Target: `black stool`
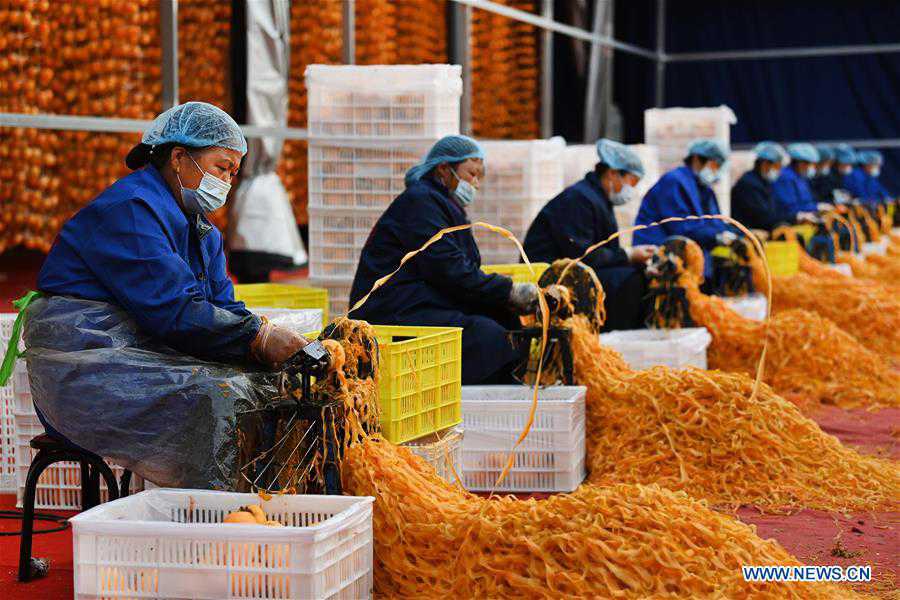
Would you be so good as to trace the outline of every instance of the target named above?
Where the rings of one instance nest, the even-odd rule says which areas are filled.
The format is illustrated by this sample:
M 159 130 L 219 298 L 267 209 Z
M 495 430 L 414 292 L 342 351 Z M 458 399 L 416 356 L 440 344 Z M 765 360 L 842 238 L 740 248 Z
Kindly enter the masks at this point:
M 65 461 L 78 462 L 81 467 L 81 480 L 82 510 L 90 509 L 100 503 L 100 475 L 105 480 L 110 501 L 128 495 L 131 476 L 131 471 L 125 470 L 118 484 L 111 469 L 101 457 L 68 444 L 45 433 L 32 439 L 29 445 L 38 451 L 31 463 L 25 485 L 23 500 L 23 519 L 20 544 L 19 581 L 26 582 L 33 578 L 31 554 L 34 523 L 34 512 L 35 498 L 38 480 L 46 468 L 56 463 Z

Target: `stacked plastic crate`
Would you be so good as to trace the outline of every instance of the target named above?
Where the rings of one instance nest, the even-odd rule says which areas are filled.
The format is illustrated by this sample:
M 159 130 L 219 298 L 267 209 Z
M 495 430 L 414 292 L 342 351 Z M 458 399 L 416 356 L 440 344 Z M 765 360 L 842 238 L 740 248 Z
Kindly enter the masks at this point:
M 482 141 L 486 157 L 486 175 L 479 188 L 477 199 L 467 210 L 471 222 L 481 221 L 506 228 L 514 234 L 518 240 L 523 240 L 533 219 L 544 205 L 564 188 L 564 171 L 563 154 L 565 150 L 565 141 L 557 137 L 547 140 L 496 141 Z M 496 264 L 519 262 L 520 255 L 514 244 L 498 234 L 482 228 L 475 228 L 474 235 L 479 247 L 483 264 Z
M 462 90 L 461 68 L 451 65 L 340 66 L 312 65 L 307 68 L 309 150 L 308 165 L 310 276 L 312 285 L 328 289 L 331 316 L 346 315 L 350 288 L 362 248 L 374 224 L 393 199 L 404 190 L 404 173 L 417 163 L 438 138 L 459 132 L 459 101 Z
M 730 145 L 730 127 L 738 121 L 730 107 L 723 105 L 718 107 L 700 108 L 679 108 L 649 109 L 645 111 L 645 140 L 647 144 L 658 146 L 660 167 L 664 173 L 682 164 L 691 141 L 701 138 L 714 139 L 728 146 Z M 730 216 L 730 203 L 731 177 L 727 165 L 714 188 L 722 214 Z

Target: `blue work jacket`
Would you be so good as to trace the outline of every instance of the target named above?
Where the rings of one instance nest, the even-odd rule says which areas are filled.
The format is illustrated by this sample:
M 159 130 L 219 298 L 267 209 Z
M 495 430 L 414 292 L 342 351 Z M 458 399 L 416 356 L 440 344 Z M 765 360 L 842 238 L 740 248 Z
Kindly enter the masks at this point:
M 517 326 L 513 314 L 506 309 L 512 286 L 511 278 L 495 274 L 486 274 L 481 269 L 481 257 L 470 229 L 449 234 L 406 263 L 388 283 L 378 290 L 351 316 L 375 324 L 462 327 L 462 377 L 464 383 L 478 383 L 495 374 L 517 357 L 507 336 L 508 328 Z M 394 200 L 374 226 L 362 251 L 350 295 L 351 307 L 371 289 L 375 281 L 396 269 L 404 255 L 420 248 L 439 230 L 469 223 L 466 213 L 450 196 L 446 187 L 428 175 L 412 184 Z
M 817 203 L 807 178 L 797 173 L 791 166 L 782 169 L 780 176 L 773 185 L 773 192 L 782 213 L 792 222 L 796 222 L 796 215 L 800 212 L 810 212 L 815 213 L 817 209 Z
M 779 203 L 774 198 L 772 184 L 761 176 L 755 169 L 751 169 L 742 175 L 733 187 L 731 193 L 731 212 L 733 217 L 748 228 L 771 231 L 781 223 L 792 220 L 781 212 Z
M 186 215 L 156 168 L 149 165 L 118 180 L 82 209 L 64 225 L 40 271 L 37 284 L 41 292 L 111 303 L 124 308 L 145 332 L 172 348 L 187 354 L 213 360 L 240 362 L 248 358 L 250 345 L 260 329 L 260 320 L 234 299 L 233 285 L 227 274 L 221 233 L 201 215 Z
M 551 263 L 559 258 L 580 258 L 588 247 L 607 238 L 618 231 L 618 226 L 612 205 L 603 189 L 595 172 L 588 172 L 582 180 L 568 187 L 544 206 L 531 224 L 525 237 L 524 248 L 531 261 Z M 583 262 L 598 272 L 603 268 L 627 266 L 629 257 L 620 246 L 617 238 L 592 252 Z

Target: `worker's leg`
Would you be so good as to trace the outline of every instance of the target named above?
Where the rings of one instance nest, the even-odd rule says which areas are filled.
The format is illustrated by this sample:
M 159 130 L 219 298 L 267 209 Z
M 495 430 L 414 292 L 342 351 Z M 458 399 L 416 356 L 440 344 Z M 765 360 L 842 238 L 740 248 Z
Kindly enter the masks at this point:
M 643 270 L 631 266 L 601 269 L 597 273 L 605 292 L 605 299 L 606 319 L 602 331 L 621 330 L 643 328 L 646 314 L 646 302 L 647 286 L 646 277 Z

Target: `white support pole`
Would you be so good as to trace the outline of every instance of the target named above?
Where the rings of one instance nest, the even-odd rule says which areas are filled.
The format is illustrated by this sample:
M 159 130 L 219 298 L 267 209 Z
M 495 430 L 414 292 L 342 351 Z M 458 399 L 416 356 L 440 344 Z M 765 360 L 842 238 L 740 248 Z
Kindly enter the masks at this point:
M 665 39 L 666 17 L 666 0 L 657 0 L 656 41 L 656 69 L 655 92 L 655 106 L 661 109 L 664 105 L 665 99 L 665 72 L 666 66 Z
M 553 135 L 553 46 L 554 40 L 552 30 L 545 29 L 542 34 L 541 65 L 541 106 L 540 111 L 541 137 L 548 138 Z M 542 0 L 542 17 L 552 22 L 554 14 L 554 0 Z
M 356 52 L 355 43 L 355 0 L 343 0 L 342 13 L 342 56 L 344 64 L 355 64 L 355 56 Z
M 819 57 L 847 55 L 900 53 L 900 44 L 872 44 L 870 45 L 852 45 L 825 47 L 778 48 L 759 50 L 746 50 L 707 52 L 695 52 L 666 54 L 666 60 L 670 62 L 740 60 Z
M 472 92 L 471 47 L 472 25 L 472 12 L 471 7 L 460 4 L 452 4 L 451 12 L 450 62 L 461 65 L 462 69 L 463 91 L 460 101 L 460 132 L 464 134 L 472 134 L 472 114 L 471 110 Z

